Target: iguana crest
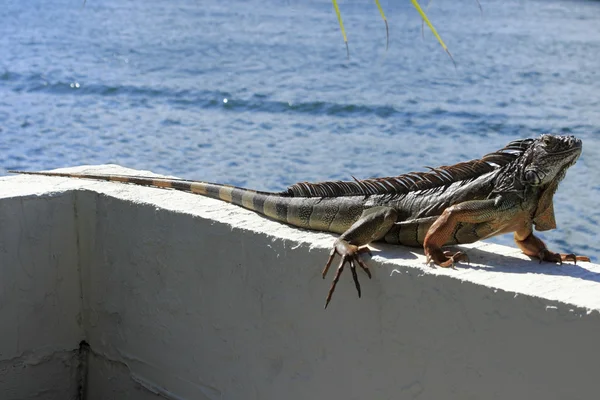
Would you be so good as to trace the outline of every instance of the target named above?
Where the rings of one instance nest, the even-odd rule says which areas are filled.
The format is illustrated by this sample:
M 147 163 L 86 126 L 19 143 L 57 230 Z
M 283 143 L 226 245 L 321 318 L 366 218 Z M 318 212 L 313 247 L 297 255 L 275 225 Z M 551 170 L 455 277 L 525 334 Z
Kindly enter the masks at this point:
M 284 197 L 325 197 L 381 195 L 388 194 L 406 194 L 413 191 L 422 190 L 444 189 L 453 183 L 461 181 L 467 182 L 484 174 L 495 170 L 510 163 L 519 157 L 533 143 L 533 139 L 524 139 L 511 142 L 503 148 L 495 152 L 485 155 L 481 158 L 448 166 L 442 166 L 435 168 L 427 167 L 431 170 L 427 172 L 413 172 L 393 177 L 374 178 L 350 181 L 333 181 L 316 183 L 302 182 L 294 184 L 280 194 Z

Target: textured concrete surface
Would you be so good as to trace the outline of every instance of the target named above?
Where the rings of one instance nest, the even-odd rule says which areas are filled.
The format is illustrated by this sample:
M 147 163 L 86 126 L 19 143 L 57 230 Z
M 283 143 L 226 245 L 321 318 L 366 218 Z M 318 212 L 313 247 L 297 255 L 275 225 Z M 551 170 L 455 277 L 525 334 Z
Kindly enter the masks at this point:
M 84 334 L 81 322 L 81 297 L 75 219 L 73 211 L 74 193 L 61 192 L 44 198 L 33 195 L 11 196 L 12 186 L 10 179 L 0 183 L 0 282 L 0 399 L 37 399 L 76 398 L 78 383 L 74 380 L 78 362 L 76 349 Z
M 588 263 L 558 266 L 531 261 L 513 248 L 481 243 L 466 247 L 472 262 L 455 270 L 426 267 L 421 250 L 376 244 L 373 258 L 368 261 L 374 273 L 372 281 L 360 274 L 364 298 L 358 299 L 349 273 L 344 273 L 329 309 L 322 309 L 331 276 L 324 280 L 319 276 L 334 237 L 328 234 L 298 230 L 260 217 L 251 212 L 213 200 L 174 191 L 84 180 L 20 176 L 0 179 L 0 385 L 0 394 L 7 386 L 31 394 L 35 370 L 70 353 L 73 358 L 53 385 L 77 396 L 73 375 L 83 382 L 87 399 L 125 397 L 136 399 L 302 399 L 311 398 L 442 399 L 587 399 L 596 397 L 596 386 L 600 298 L 600 266 Z M 80 340 L 88 341 L 87 374 L 72 374 Z M 71 168 L 76 171 L 143 174 L 115 166 Z M 46 355 L 25 372 L 14 368 L 31 354 Z M 47 390 L 40 381 L 37 394 Z

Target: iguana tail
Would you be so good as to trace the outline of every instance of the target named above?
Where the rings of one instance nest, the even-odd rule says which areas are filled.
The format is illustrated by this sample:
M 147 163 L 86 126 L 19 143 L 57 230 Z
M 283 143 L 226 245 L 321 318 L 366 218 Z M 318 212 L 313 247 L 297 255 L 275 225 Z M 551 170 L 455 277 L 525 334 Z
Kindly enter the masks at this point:
M 8 172 L 22 174 L 86 179 L 126 183 L 143 186 L 178 190 L 228 202 L 267 216 L 282 222 L 288 222 L 283 210 L 276 210 L 282 207 L 282 203 L 287 203 L 285 196 L 278 193 L 264 192 L 227 185 L 190 180 L 171 178 L 108 174 L 67 173 L 51 172 L 8 171 Z

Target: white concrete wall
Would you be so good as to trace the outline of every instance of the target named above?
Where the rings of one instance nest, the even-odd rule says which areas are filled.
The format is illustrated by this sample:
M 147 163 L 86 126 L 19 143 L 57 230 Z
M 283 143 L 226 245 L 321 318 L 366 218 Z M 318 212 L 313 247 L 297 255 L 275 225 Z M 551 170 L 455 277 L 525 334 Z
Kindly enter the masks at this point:
M 112 183 L 68 179 L 18 176 L 0 180 L 0 398 L 76 398 L 81 390 L 87 399 L 117 398 L 244 399 L 588 399 L 597 397 L 596 377 L 600 371 L 598 333 L 600 329 L 600 266 L 587 263 L 559 267 L 530 260 L 515 249 L 480 243 L 468 250 L 472 262 L 455 270 L 426 267 L 421 251 L 381 244 L 369 262 L 375 275 L 370 281 L 359 270 L 364 298 L 358 299 L 349 273 L 344 274 L 328 310 L 322 310 L 331 276 L 324 280 L 319 276 L 333 240 L 332 235 L 296 230 L 218 201 L 184 193 Z M 79 341 L 89 342 L 88 374 L 77 374 Z M 90 172 L 142 173 L 114 166 L 73 168 Z M 44 380 L 48 369 L 57 377 Z
M 2 179 L 0 186 L 0 399 L 16 399 L 37 398 L 41 399 L 74 398 L 78 392 L 77 371 L 78 363 L 77 350 L 84 335 L 81 319 L 81 297 L 75 216 L 73 210 L 74 192 L 64 192 L 37 198 L 30 189 L 15 196 L 10 195 L 14 180 Z

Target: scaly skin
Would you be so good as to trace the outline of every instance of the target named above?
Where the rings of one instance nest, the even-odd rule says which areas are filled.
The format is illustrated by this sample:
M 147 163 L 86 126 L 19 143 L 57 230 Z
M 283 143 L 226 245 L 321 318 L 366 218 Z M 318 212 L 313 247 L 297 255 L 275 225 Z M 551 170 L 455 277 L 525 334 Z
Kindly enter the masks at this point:
M 325 308 L 329 303 L 345 265 L 349 264 L 359 298 L 361 290 L 356 270 L 357 265 L 371 278 L 370 270 L 360 256 L 369 251 L 367 245 L 375 241 L 414 246 L 423 246 L 428 261 L 443 267 L 452 267 L 456 262 L 468 260 L 466 254 L 460 251 L 453 253 L 442 249 L 444 245 L 469 243 L 513 231 L 516 244 L 526 255 L 545 261 L 560 263 L 564 261 L 589 261 L 589 257 L 555 253 L 548 250 L 543 242 L 533 234 L 533 226 L 538 230 L 555 229 L 555 225 L 552 197 L 568 168 L 575 163 L 581 152 L 581 141 L 572 137 L 543 135 L 537 139 L 528 139 L 512 142 L 501 150 L 486 155 L 480 159 L 434 169 L 428 172 L 413 172 L 395 177 L 360 180 L 345 182 L 299 183 L 280 193 L 263 192 L 225 185 L 190 180 L 114 175 L 11 171 L 18 173 L 111 181 L 178 190 L 214 198 L 243 207 L 280 222 L 303 228 L 340 234 L 334 245 L 323 271 L 324 278 L 337 254 L 341 259 L 326 299 Z

